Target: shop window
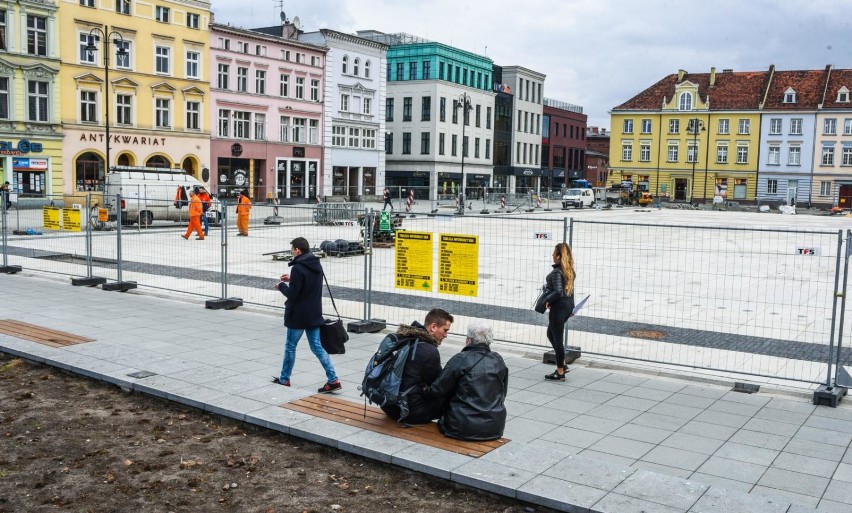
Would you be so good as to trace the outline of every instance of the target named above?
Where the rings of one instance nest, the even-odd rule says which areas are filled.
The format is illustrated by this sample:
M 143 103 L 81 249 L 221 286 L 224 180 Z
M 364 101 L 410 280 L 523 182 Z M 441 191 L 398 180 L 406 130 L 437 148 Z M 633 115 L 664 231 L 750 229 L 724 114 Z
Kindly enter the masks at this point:
M 100 156 L 92 152 L 86 152 L 78 157 L 75 162 L 75 186 L 77 191 L 99 191 L 103 190 L 104 178 L 104 161 Z

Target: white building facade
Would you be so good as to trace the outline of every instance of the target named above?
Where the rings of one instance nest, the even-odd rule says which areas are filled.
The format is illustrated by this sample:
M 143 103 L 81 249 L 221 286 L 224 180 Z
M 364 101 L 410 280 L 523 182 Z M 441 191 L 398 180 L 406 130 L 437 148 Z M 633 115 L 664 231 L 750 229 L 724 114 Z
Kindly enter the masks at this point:
M 502 80 L 511 87 L 514 98 L 512 150 L 512 164 L 513 172 L 508 181 L 509 191 L 539 190 L 542 176 L 541 157 L 542 137 L 541 133 L 543 110 L 544 86 L 546 75 L 520 66 L 502 66 Z

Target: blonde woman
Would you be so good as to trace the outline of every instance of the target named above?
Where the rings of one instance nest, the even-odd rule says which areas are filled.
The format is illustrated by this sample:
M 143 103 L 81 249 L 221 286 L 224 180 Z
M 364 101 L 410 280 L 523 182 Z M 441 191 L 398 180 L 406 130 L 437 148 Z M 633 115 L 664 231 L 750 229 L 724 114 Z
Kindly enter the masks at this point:
M 545 380 L 558 381 L 565 381 L 566 365 L 565 367 L 564 325 L 568 318 L 572 315 L 574 307 L 574 290 L 575 274 L 573 253 L 567 243 L 557 243 L 552 255 L 553 264 L 552 271 L 546 276 L 546 286 L 551 292 L 547 300 L 548 320 L 547 337 L 555 351 L 556 369 L 553 373 L 545 375 Z

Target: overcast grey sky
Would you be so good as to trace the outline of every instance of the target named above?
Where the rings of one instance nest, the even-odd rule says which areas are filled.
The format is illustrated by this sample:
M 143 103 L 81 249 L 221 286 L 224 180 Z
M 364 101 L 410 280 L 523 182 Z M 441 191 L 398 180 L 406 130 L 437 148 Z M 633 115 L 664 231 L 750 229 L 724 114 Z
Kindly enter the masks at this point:
M 289 19 L 299 16 L 304 31 L 327 28 L 349 33 L 370 28 L 386 32 L 406 32 L 490 57 L 497 65 L 519 65 L 547 74 L 544 96 L 582 106 L 589 118 L 588 125 L 610 128 L 608 111 L 668 74 L 684 69 L 692 73 L 708 72 L 711 66 L 739 71 L 761 71 L 775 63 L 776 69 L 823 69 L 828 63 L 837 68 L 852 68 L 852 2 L 844 0 L 574 0 L 284 0 L 283 9 Z M 274 25 L 279 21 L 280 0 L 211 0 L 216 22 L 247 28 Z

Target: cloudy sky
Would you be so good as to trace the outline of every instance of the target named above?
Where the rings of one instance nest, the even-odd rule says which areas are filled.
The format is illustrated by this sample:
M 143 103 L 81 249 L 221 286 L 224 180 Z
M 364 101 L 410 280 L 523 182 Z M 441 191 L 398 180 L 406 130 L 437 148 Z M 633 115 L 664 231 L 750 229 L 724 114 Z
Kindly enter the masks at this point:
M 776 69 L 823 69 L 828 63 L 838 68 L 852 68 L 852 2 L 845 0 L 718 0 L 711 2 L 692 0 L 367 0 L 284 0 L 283 8 L 289 19 L 299 16 L 304 31 L 328 28 L 349 33 L 370 28 L 390 33 L 403 31 L 490 57 L 497 65 L 519 65 L 547 74 L 544 96 L 582 106 L 591 126 L 610 127 L 608 111 L 670 73 L 683 69 L 694 73 L 709 72 L 711 66 L 742 71 L 760 71 L 775 63 Z M 272 25 L 278 22 L 281 0 L 211 0 L 216 22 L 246 28 Z

